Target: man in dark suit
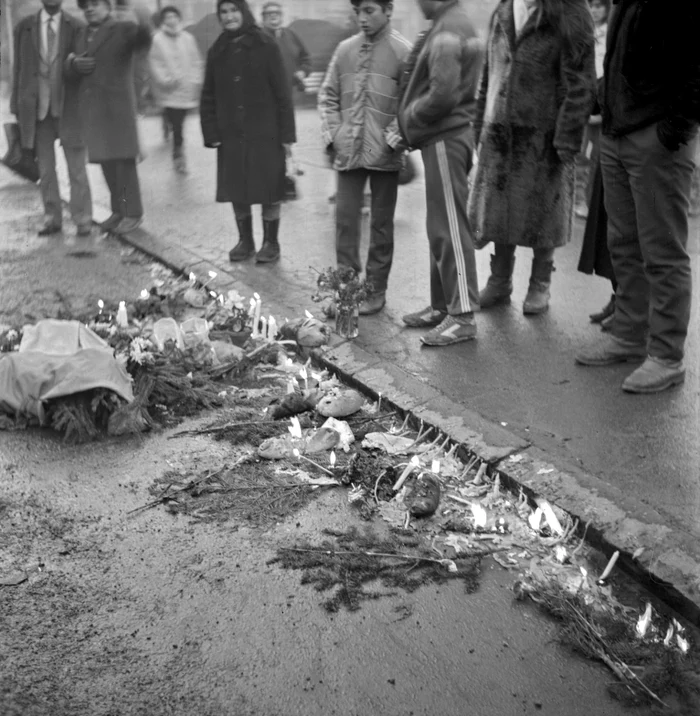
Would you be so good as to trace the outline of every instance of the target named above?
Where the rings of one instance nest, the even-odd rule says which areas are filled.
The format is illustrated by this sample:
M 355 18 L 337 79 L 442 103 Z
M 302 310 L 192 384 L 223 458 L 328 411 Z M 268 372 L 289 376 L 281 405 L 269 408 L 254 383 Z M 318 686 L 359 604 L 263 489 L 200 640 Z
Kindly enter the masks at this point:
M 134 7 L 134 13 L 138 22 L 113 18 L 111 0 L 78 0 L 79 7 L 83 10 L 87 24 L 78 35 L 73 53 L 66 60 L 67 75 L 81 78 L 78 91 L 80 115 L 90 162 L 100 164 L 110 192 L 112 214 L 102 225 L 103 230 L 122 234 L 134 230 L 141 224 L 143 213 L 136 161 L 140 152 L 136 120 L 136 103 L 133 78 L 134 54 L 151 46 L 150 14 L 146 8 Z
M 38 233 L 42 236 L 62 231 L 62 206 L 56 171 L 55 141 L 60 138 L 66 160 L 71 187 L 70 208 L 79 236 L 89 236 L 92 223 L 92 203 L 86 168 L 86 151 L 81 134 L 77 110 L 76 84 L 64 81 L 63 64 L 74 44 L 82 23 L 61 10 L 62 0 L 42 0 L 43 6 L 39 13 L 27 17 L 18 24 L 15 30 L 15 52 L 10 112 L 17 117 L 22 147 L 35 151 L 40 175 L 40 188 L 44 209 L 44 222 Z
M 307 50 L 300 38 L 289 28 L 283 27 L 283 10 L 280 2 L 271 0 L 262 6 L 262 21 L 263 29 L 271 36 L 275 38 L 282 54 L 286 74 L 291 91 L 295 88 L 304 92 L 304 80 L 308 75 L 311 69 L 311 64 Z

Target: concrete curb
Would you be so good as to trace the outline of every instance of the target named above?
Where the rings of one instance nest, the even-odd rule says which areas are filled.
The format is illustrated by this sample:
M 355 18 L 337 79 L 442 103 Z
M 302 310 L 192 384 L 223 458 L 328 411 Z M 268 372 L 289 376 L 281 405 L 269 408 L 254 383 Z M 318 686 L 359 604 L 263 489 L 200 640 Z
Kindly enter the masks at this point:
M 516 491 L 523 490 L 528 496 L 546 499 L 579 520 L 581 534 L 591 544 L 607 555 L 620 550 L 619 566 L 696 626 L 700 628 L 700 544 L 690 535 L 670 524 L 671 519 L 599 478 L 570 465 L 566 465 L 506 430 L 503 426 L 487 420 L 412 376 L 398 366 L 389 364 L 353 343 L 334 337 L 328 349 L 313 351 L 315 361 L 374 399 L 381 393 L 383 402 L 409 417 L 416 428 L 421 422 L 435 427 L 461 446 L 460 457 L 476 456 L 498 471 L 503 484 Z M 234 288 L 249 296 L 256 289 L 245 284 L 245 268 L 240 266 L 216 266 L 188 248 L 169 243 L 142 228 L 118 238 L 179 274 L 188 275 L 193 266 L 200 275 L 211 269 L 219 274 L 209 287 L 219 292 Z M 276 315 L 298 310 L 298 304 L 291 300 L 286 306 L 274 305 Z M 94 213 L 96 220 L 104 220 L 111 211 L 96 203 Z M 632 557 L 639 548 L 645 548 L 636 560 Z M 296 291 L 298 300 L 304 300 L 303 292 Z M 61 187 L 63 196 L 67 195 L 67 187 Z

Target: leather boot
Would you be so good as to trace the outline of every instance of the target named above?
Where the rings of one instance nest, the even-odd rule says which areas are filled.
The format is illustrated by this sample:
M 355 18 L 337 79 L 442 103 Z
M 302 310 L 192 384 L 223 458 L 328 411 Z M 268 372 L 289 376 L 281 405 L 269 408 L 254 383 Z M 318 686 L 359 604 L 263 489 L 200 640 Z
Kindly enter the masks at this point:
M 236 219 L 239 235 L 239 241 L 234 248 L 229 251 L 229 261 L 234 262 L 243 261 L 251 257 L 255 252 L 255 247 L 253 235 L 252 215 L 241 219 Z
M 479 297 L 481 309 L 487 309 L 497 305 L 509 303 L 512 290 L 512 276 L 515 258 L 515 247 L 496 245 L 495 252 L 490 258 L 491 272 L 485 288 L 480 292 Z
M 256 255 L 255 259 L 257 263 L 269 263 L 277 261 L 280 255 L 280 249 L 278 241 L 278 236 L 280 220 L 276 219 L 274 220 L 263 220 L 263 226 L 264 232 L 263 245 Z
M 523 313 L 526 315 L 535 315 L 543 313 L 547 311 L 549 307 L 549 300 L 550 294 L 549 289 L 551 281 L 551 274 L 554 269 L 553 254 L 553 250 L 535 250 L 532 264 L 531 275 L 527 294 L 523 306 Z

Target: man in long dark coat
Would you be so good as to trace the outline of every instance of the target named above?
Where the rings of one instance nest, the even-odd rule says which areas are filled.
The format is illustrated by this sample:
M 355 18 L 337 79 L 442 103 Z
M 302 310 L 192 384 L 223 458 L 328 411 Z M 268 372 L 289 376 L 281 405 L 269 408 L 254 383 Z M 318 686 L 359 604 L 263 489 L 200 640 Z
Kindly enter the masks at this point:
M 134 8 L 139 23 L 112 18 L 111 0 L 79 0 L 79 6 L 84 12 L 87 25 L 78 36 L 75 49 L 66 61 L 66 72 L 71 76 L 82 76 L 79 89 L 79 107 L 90 162 L 101 164 L 104 176 L 110 191 L 112 215 L 101 225 L 104 230 L 124 234 L 138 227 L 142 223 L 143 210 L 136 164 L 139 148 L 136 120 L 136 103 L 133 78 L 134 53 L 151 46 L 151 34 L 148 10 Z
M 42 236 L 62 231 L 62 206 L 56 170 L 55 141 L 60 138 L 66 160 L 71 187 L 70 210 L 80 236 L 90 235 L 92 220 L 92 203 L 86 168 L 86 150 L 82 139 L 77 112 L 76 84 L 63 81 L 63 63 L 72 49 L 81 26 L 80 21 L 61 10 L 62 0 L 42 0 L 44 8 L 38 13 L 27 17 L 16 26 L 14 39 L 15 51 L 10 111 L 17 117 L 22 147 L 35 151 L 40 175 L 40 188 L 44 209 L 44 222 L 38 233 Z

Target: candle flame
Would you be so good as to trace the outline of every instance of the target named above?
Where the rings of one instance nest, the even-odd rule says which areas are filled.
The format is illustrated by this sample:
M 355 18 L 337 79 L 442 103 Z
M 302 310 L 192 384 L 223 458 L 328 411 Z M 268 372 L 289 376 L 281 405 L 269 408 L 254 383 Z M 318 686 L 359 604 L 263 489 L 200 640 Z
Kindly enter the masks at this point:
M 209 292 L 210 296 L 212 296 L 215 300 L 218 296 L 218 295 L 215 291 L 211 290 Z
M 212 279 L 217 277 L 217 272 L 210 270 L 208 273 L 209 277 L 212 278 Z
M 474 521 L 475 527 L 480 528 L 485 528 L 487 521 L 487 512 L 484 507 L 477 503 L 473 503 L 470 505 Z
M 415 455 L 414 455 L 409 462 L 412 467 L 418 467 L 420 464 L 419 458 Z
M 193 284 L 196 280 L 196 275 L 192 272 L 190 272 L 189 275 L 189 279 Z
M 99 299 L 97 303 L 98 303 L 98 307 L 101 309 L 103 309 L 105 304 L 104 305 L 104 301 L 101 299 Z
M 148 299 L 149 295 L 150 295 L 148 290 L 147 289 L 143 289 L 140 294 L 140 298 L 144 300 L 147 299 Z
M 298 449 L 294 448 L 293 451 L 292 451 L 295 458 L 300 458 L 300 452 Z
M 652 616 L 652 606 L 650 602 L 647 602 L 646 607 L 644 614 L 640 616 L 635 627 L 637 635 L 641 638 L 645 637 L 649 628 L 651 624 Z
M 311 319 L 314 318 L 313 314 L 312 314 L 307 310 L 305 310 L 305 315 L 307 319 Z
M 260 300 L 260 296 L 256 291 L 253 295 L 253 296 L 255 300 L 256 301 Z
M 299 420 L 295 415 L 290 420 L 291 425 L 288 428 L 289 431 L 293 438 L 302 438 L 302 432 Z
M 331 467 L 335 467 L 336 461 L 336 456 L 334 451 L 331 451 L 330 455 L 330 459 L 329 459 Z

